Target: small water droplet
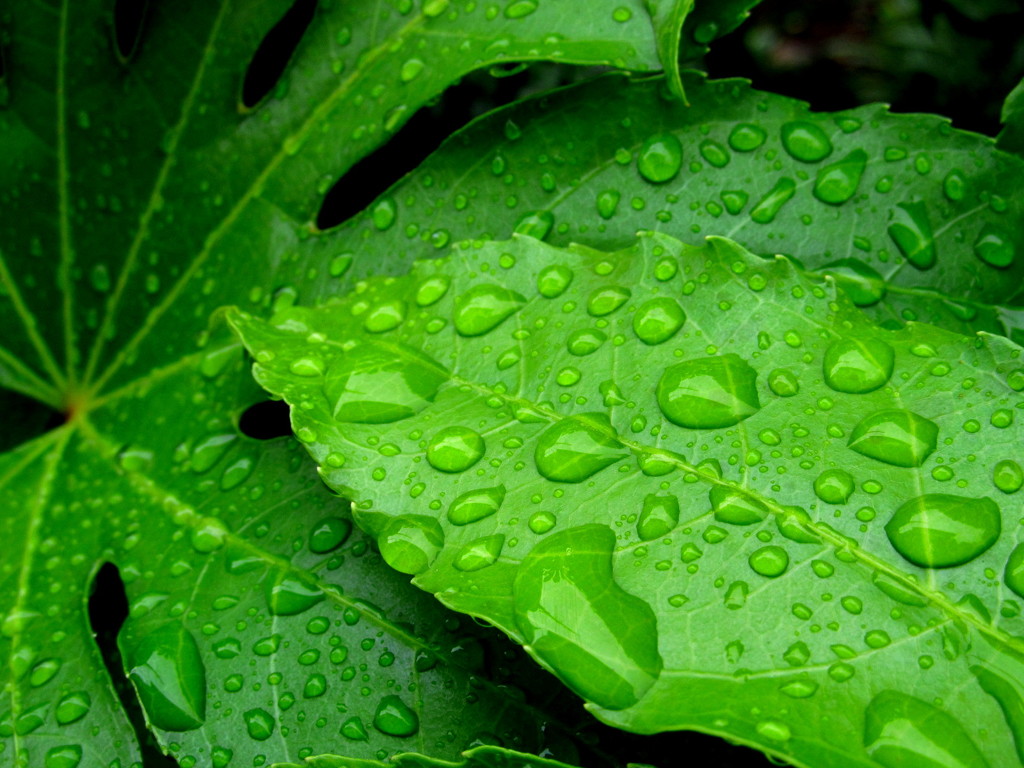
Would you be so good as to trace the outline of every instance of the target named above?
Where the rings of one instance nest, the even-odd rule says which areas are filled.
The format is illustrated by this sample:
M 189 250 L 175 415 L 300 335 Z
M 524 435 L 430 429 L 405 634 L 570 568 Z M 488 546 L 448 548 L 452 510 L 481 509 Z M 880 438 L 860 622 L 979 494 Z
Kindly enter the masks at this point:
M 671 180 L 679 173 L 682 163 L 682 147 L 678 139 L 671 133 L 660 133 L 649 137 L 641 147 L 637 162 L 638 171 L 648 181 L 654 183 L 664 183 Z
M 678 497 L 670 495 L 647 494 L 644 499 L 641 513 L 637 523 L 637 534 L 642 541 L 649 541 L 664 537 L 672 531 L 678 523 L 680 515 L 680 509 Z
M 476 571 L 488 567 L 497 561 L 506 540 L 503 534 L 494 534 L 474 540 L 462 547 L 456 555 L 453 563 L 455 568 L 461 571 L 468 572 Z
M 992 225 L 986 225 L 980 232 L 974 243 L 974 252 L 981 260 L 990 265 L 1002 269 L 1011 266 L 1015 258 L 1015 247 L 1012 239 L 1000 229 Z
M 276 725 L 276 721 L 272 715 L 264 709 L 260 708 L 254 708 L 244 712 L 243 717 L 248 735 L 253 739 L 259 741 L 264 741 L 270 738 L 273 734 Z
M 458 496 L 451 504 L 447 513 L 447 519 L 454 525 L 466 525 L 476 522 L 496 513 L 504 502 L 506 492 L 504 485 L 476 490 L 469 491 Z
M 818 171 L 813 190 L 813 194 L 818 200 L 831 205 L 841 205 L 852 198 L 857 192 L 867 165 L 867 155 L 862 149 L 857 149 L 838 161 L 823 167 Z

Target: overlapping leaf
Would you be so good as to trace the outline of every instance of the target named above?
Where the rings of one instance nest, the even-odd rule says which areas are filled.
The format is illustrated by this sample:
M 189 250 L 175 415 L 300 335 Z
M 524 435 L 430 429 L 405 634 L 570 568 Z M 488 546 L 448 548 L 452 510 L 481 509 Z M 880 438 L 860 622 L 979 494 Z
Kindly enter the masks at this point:
M 1024 178 L 1024 161 L 994 149 L 993 139 L 954 130 L 943 117 L 892 114 L 881 106 L 867 106 L 835 114 L 812 113 L 802 102 L 753 90 L 742 80 L 707 82 L 690 75 L 683 81 L 691 107 L 663 98 L 659 81 L 639 83 L 615 77 L 574 87 L 501 110 L 467 128 L 379 201 L 378 206 L 396 206 L 394 223 L 387 226 L 370 211 L 329 238 L 306 244 L 316 252 L 352 253 L 367 249 L 413 257 L 421 254 L 424 241 L 440 247 L 462 238 L 506 237 L 518 227 L 559 245 L 577 242 L 603 247 L 625 244 L 639 228 L 662 231 L 687 241 L 711 233 L 727 234 L 759 254 L 789 253 L 810 270 L 836 273 L 857 302 L 879 320 L 928 322 L 956 330 L 1020 334 L 1024 269 L 1024 232 L 1019 228 L 1024 202 L 1015 192 Z M 638 169 L 640 157 L 676 143 L 681 157 L 672 177 L 652 184 Z M 369 274 L 372 266 L 357 263 L 358 274 Z
M 649 71 L 660 67 L 651 20 L 642 3 L 591 3 L 586 14 L 567 14 L 559 3 L 454 4 L 444 0 L 387 4 L 319 2 L 282 81 L 260 105 L 240 104 L 246 67 L 263 38 L 293 3 L 151 3 L 137 40 L 130 29 L 114 29 L 111 2 L 15 2 L 5 13 L 0 174 L 0 385 L 65 412 L 67 425 L 0 457 L 4 498 L 0 520 L 9 551 L 0 561 L 3 672 L 0 699 L 0 762 L 50 768 L 137 763 L 141 756 L 89 629 L 85 608 L 89 585 L 103 562 L 115 563 L 125 580 L 132 616 L 122 636 L 122 651 L 152 729 L 182 765 L 233 765 L 292 760 L 330 752 L 374 760 L 410 750 L 452 760 L 475 741 L 574 757 L 532 707 L 543 699 L 505 687 L 500 676 L 477 677 L 479 646 L 464 622 L 452 630 L 432 603 L 415 600 L 357 537 L 344 543 L 345 505 L 326 492 L 284 445 L 263 446 L 240 435 L 236 420 L 255 397 L 234 345 L 207 332 L 209 314 L 223 302 L 285 305 L 313 286 L 335 284 L 336 262 L 324 257 L 296 265 L 301 243 L 312 236 L 319 197 L 331 182 L 401 126 L 416 109 L 470 69 L 508 60 L 550 59 Z M 7 448 L 41 427 L 34 413 L 4 438 Z
M 419 263 L 408 277 L 371 279 L 321 307 L 283 309 L 269 323 L 237 310 L 231 317 L 255 359 L 256 379 L 291 405 L 292 423 L 329 485 L 354 499 L 356 522 L 376 536 L 384 558 L 450 607 L 494 622 L 586 699 L 600 719 L 642 733 L 691 728 L 727 736 L 804 765 L 1010 767 L 1024 758 L 1023 544 L 1019 527 L 1024 361 L 1021 348 L 999 336 L 966 337 L 919 323 L 890 331 L 871 322 L 829 284 L 811 278 L 785 259 L 765 261 L 720 238 L 699 249 L 652 232 L 621 253 L 555 248 L 530 238 L 459 245 L 449 258 Z
M 1004 150 L 1024 156 L 1024 80 L 1011 93 L 1004 104 L 1001 117 L 1004 127 L 998 138 L 998 146 Z

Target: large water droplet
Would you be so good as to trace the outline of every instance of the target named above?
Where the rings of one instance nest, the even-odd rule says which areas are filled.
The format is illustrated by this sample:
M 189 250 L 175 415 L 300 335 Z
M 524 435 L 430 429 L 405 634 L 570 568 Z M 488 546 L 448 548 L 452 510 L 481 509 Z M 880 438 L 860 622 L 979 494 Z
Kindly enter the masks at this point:
M 829 469 L 820 473 L 814 482 L 814 490 L 819 499 L 827 503 L 838 505 L 846 503 L 855 490 L 855 483 L 853 477 L 846 471 L 842 469 Z
M 286 616 L 295 615 L 304 612 L 324 599 L 325 595 L 319 588 L 307 584 L 285 571 L 277 571 L 270 574 L 267 578 L 265 585 L 265 596 L 270 613 L 274 615 Z
M 268 712 L 261 708 L 255 708 L 244 712 L 243 717 L 246 727 L 248 735 L 253 739 L 259 741 L 264 741 L 270 738 L 273 733 L 276 726 L 276 722 L 273 716 Z
M 895 690 L 886 690 L 874 697 L 865 710 L 864 747 L 873 760 L 889 768 L 988 768 L 988 764 L 961 725 L 951 716 L 928 703 Z
M 655 345 L 662 343 L 675 335 L 685 322 L 686 317 L 684 311 L 674 299 L 666 297 L 661 297 L 647 301 L 638 308 L 633 320 L 633 329 L 638 338 L 646 344 Z
M 855 195 L 860 184 L 867 164 L 867 155 L 862 149 L 857 149 L 838 161 L 823 167 L 818 171 L 813 190 L 814 196 L 820 201 L 833 205 L 840 205 L 851 199 Z
M 663 374 L 657 387 L 657 401 L 662 411 L 669 420 L 680 426 L 697 429 L 715 429 L 734 425 L 757 412 L 760 406 L 756 383 L 756 370 L 734 353 L 720 356 L 696 359 L 670 366 Z
M 1004 493 L 1009 494 L 1016 493 L 1024 484 L 1024 471 L 1018 463 L 1010 458 L 997 462 L 993 470 L 993 482 L 998 489 Z
M 336 421 L 375 424 L 389 423 L 415 415 L 432 402 L 439 388 L 447 379 L 447 372 L 437 361 L 411 348 L 396 343 L 386 348 L 365 342 L 347 351 L 328 368 L 323 389 L 325 395 L 333 405 L 332 413 Z
M 463 336 L 474 337 L 488 333 L 521 308 L 526 302 L 525 297 L 516 292 L 495 284 L 481 284 L 474 286 L 458 297 L 455 301 L 453 320 L 457 332 Z
M 641 540 L 648 541 L 666 536 L 675 528 L 679 521 L 680 509 L 678 497 L 670 495 L 664 495 L 648 494 L 644 499 L 641 513 L 637 523 L 637 534 Z
M 538 472 L 547 479 L 559 482 L 580 483 L 625 456 L 625 449 L 615 437 L 608 416 L 603 413 L 587 413 L 559 421 L 546 429 L 537 441 L 534 457 Z
M 860 307 L 872 306 L 880 301 L 885 297 L 887 290 L 887 284 L 881 274 L 857 258 L 849 258 L 835 261 L 821 268 L 821 272 L 834 277 L 838 285 L 855 304 Z
M 309 547 L 312 552 L 319 554 L 325 554 L 332 551 L 342 545 L 351 532 L 352 526 L 350 520 L 334 517 L 328 517 L 320 520 L 312 528 L 309 539 Z
M 504 500 L 506 491 L 504 486 L 495 487 L 469 491 L 457 497 L 450 506 L 447 515 L 448 521 L 455 525 L 466 525 L 483 519 L 497 512 Z
M 178 732 L 196 729 L 205 721 L 206 689 L 205 668 L 196 642 L 191 633 L 179 623 L 170 623 L 151 630 L 140 631 L 130 625 L 126 626 L 119 637 L 119 646 L 126 663 L 129 676 L 150 722 L 159 729 Z
M 618 309 L 630 298 L 631 294 L 629 289 L 617 286 L 607 286 L 596 290 L 588 297 L 587 308 L 588 313 L 596 317 L 603 317 L 610 314 Z
M 82 746 L 69 744 L 53 747 L 47 750 L 44 760 L 44 768 L 77 768 L 81 761 L 83 754 Z
M 805 121 L 793 121 L 783 125 L 781 129 L 781 135 L 783 146 L 790 155 L 796 159 L 808 163 L 814 163 L 819 162 L 830 155 L 833 150 L 833 145 L 825 132 L 816 124 Z
M 1011 590 L 1020 597 L 1024 598 L 1024 543 L 1019 543 L 1012 551 L 1007 561 L 1004 571 L 1004 581 Z
M 381 698 L 376 710 L 373 721 L 374 726 L 380 731 L 388 735 L 399 737 L 408 737 L 414 735 L 419 729 L 419 719 L 415 712 L 411 709 L 396 695 L 388 695 Z
M 992 225 L 986 225 L 980 232 L 974 244 L 974 252 L 982 260 L 992 266 L 999 268 L 1005 268 L 1011 265 L 1015 257 L 1015 247 L 1013 241 L 1000 229 Z
M 835 391 L 852 394 L 861 394 L 873 391 L 881 387 L 889 380 L 894 368 L 895 355 L 892 347 L 880 340 L 868 338 L 845 338 L 836 341 L 825 351 L 823 366 L 825 382 Z
M 899 409 L 887 409 L 872 413 L 859 422 L 849 438 L 848 446 L 857 453 L 899 467 L 919 467 L 936 448 L 939 427 L 933 422 L 911 411 Z
M 87 714 L 91 706 L 91 698 L 88 692 L 80 691 L 67 694 L 61 698 L 55 711 L 55 717 L 57 722 L 62 725 L 70 724 L 79 720 Z
M 663 183 L 669 181 L 679 173 L 682 163 L 682 147 L 679 141 L 673 134 L 661 133 L 650 137 L 645 141 L 640 150 L 637 162 L 637 166 L 640 173 L 645 179 L 653 183 Z
M 927 269 L 934 265 L 936 256 L 933 232 L 925 203 L 919 202 L 898 204 L 891 214 L 888 233 L 899 250 L 908 261 L 919 269 Z
M 719 521 L 734 525 L 749 525 L 757 523 L 765 519 L 769 513 L 766 506 L 750 495 L 739 490 L 721 485 L 714 485 L 709 493 L 709 498 L 713 508 L 715 519 Z
M 560 531 L 539 542 L 521 563 L 514 587 L 514 603 L 517 622 L 527 645 L 549 668 L 554 669 L 573 690 L 602 707 L 619 711 L 635 704 L 657 680 L 663 666 L 657 645 L 657 620 L 649 604 L 619 588 L 612 575 L 612 554 L 616 542 L 614 533 L 604 525 L 588 525 Z
M 434 468 L 447 473 L 456 473 L 464 471 L 474 465 L 485 453 L 485 444 L 483 438 L 474 430 L 460 426 L 445 427 L 433 436 L 427 448 L 427 460 Z
M 764 196 L 751 211 L 751 219 L 758 223 L 765 224 L 772 223 L 784 205 L 794 196 L 796 189 L 796 183 L 792 178 L 782 177 L 776 183 Z
M 414 575 L 424 572 L 436 558 L 444 544 L 444 532 L 435 518 L 418 515 L 404 515 L 393 518 L 385 525 L 378 538 L 378 544 L 382 557 L 390 566 L 403 573 Z
M 573 272 L 567 267 L 560 265 L 554 265 L 543 268 L 539 273 L 537 280 L 537 290 L 544 298 L 555 298 L 561 295 L 567 289 L 573 278 Z
M 980 499 L 944 494 L 924 494 L 905 503 L 897 510 L 885 527 L 890 542 L 897 552 L 910 562 L 923 567 L 939 568 L 960 565 L 976 558 L 992 546 L 998 538 L 1001 530 L 1001 517 L 998 505 L 986 496 Z
M 758 574 L 767 578 L 775 578 L 784 574 L 789 565 L 789 556 L 784 548 L 773 545 L 756 549 L 748 558 L 749 566 Z
M 728 137 L 728 143 L 734 150 L 742 152 L 749 152 L 758 148 L 763 145 L 767 138 L 767 133 L 760 127 L 754 124 L 748 123 L 740 123 L 735 126 Z
M 504 545 L 505 538 L 503 534 L 495 534 L 483 537 L 470 542 L 460 549 L 454 560 L 454 567 L 460 571 L 469 572 L 480 570 L 493 564 L 498 558 Z

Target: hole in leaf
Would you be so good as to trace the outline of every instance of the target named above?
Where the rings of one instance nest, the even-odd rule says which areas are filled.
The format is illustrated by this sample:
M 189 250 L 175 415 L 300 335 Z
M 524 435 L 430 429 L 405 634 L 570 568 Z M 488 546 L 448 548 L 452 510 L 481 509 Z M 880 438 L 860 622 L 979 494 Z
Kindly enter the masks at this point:
M 243 412 L 239 422 L 239 430 L 248 437 L 260 440 L 267 440 L 291 435 L 292 431 L 289 417 L 289 406 L 283 401 L 275 401 L 269 400 L 252 405 Z
M 325 195 L 316 219 L 317 228 L 323 230 L 336 226 L 362 211 L 381 194 L 418 166 L 456 131 L 478 116 L 537 92 L 591 77 L 599 68 L 583 68 L 552 64 L 539 64 L 522 71 L 514 62 L 501 67 L 501 77 L 483 72 L 474 72 L 446 90 L 441 97 L 415 113 L 404 126 L 389 139 L 388 143 L 355 164 Z
M 113 35 L 116 52 L 122 63 L 130 60 L 136 51 L 139 43 L 148 7 L 148 0 L 116 0 L 114 15 Z
M 266 97 L 275 86 L 286 68 L 314 15 L 317 5 L 317 0 L 296 0 L 292 6 L 267 34 L 259 45 L 250 62 L 244 78 L 242 90 L 242 104 L 245 110 L 254 108 Z
M 64 423 L 64 418 L 62 414 L 38 401 L 16 392 L 0 389 L 0 411 L 3 415 L 3 429 L 0 429 L 0 452 L 8 451 Z
M 128 615 L 129 605 L 123 581 L 116 566 L 108 562 L 102 565 L 91 582 L 88 604 L 88 619 L 104 664 L 109 674 L 113 687 L 132 726 L 139 744 L 144 768 L 178 768 L 178 762 L 162 754 L 152 733 L 147 729 L 141 706 L 125 673 L 122 658 L 117 645 L 117 636 Z

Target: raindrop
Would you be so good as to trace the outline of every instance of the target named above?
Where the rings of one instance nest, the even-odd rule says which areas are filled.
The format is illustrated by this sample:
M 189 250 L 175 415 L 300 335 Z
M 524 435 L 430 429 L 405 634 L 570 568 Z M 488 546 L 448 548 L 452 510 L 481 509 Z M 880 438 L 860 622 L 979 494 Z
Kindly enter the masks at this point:
M 669 367 L 662 375 L 657 388 L 657 401 L 666 418 L 679 426 L 696 429 L 714 429 L 732 426 L 754 414 L 761 408 L 756 383 L 757 372 L 736 354 L 727 355 L 690 360 Z
M 476 432 L 466 427 L 452 426 L 443 429 L 436 433 L 429 443 L 426 452 L 427 459 L 431 466 L 443 472 L 452 473 L 462 472 L 474 465 L 485 453 L 485 444 L 483 438 Z
M 653 183 L 664 183 L 671 180 L 679 173 L 682 163 L 682 147 L 678 139 L 671 133 L 660 133 L 650 137 L 645 141 L 640 150 L 637 162 L 637 166 L 640 173 L 645 179 Z
M 526 298 L 512 290 L 493 284 L 481 284 L 472 287 L 456 299 L 453 319 L 455 327 L 460 335 L 468 337 L 480 336 L 491 331 L 516 312 L 526 303 Z
M 833 342 L 825 352 L 823 367 L 826 384 L 836 391 L 851 394 L 861 394 L 873 391 L 884 385 L 893 373 L 895 355 L 892 347 L 880 340 L 868 338 L 845 338 Z
M 625 449 L 615 437 L 608 416 L 603 413 L 587 413 L 568 418 L 551 425 L 542 433 L 537 442 L 534 457 L 538 472 L 547 479 L 558 482 L 575 483 L 581 482 L 626 456 Z
M 436 558 L 444 544 L 444 533 L 435 518 L 418 515 L 404 515 L 393 518 L 385 525 L 378 538 L 379 548 L 384 559 L 390 566 L 403 573 L 414 575 L 424 572 Z
M 895 466 L 904 467 L 920 467 L 937 446 L 938 426 L 933 422 L 911 411 L 899 409 L 886 409 L 869 414 L 856 425 L 847 444 L 855 452 Z
M 905 503 L 895 512 L 885 528 L 889 541 L 899 554 L 912 563 L 921 567 L 940 568 L 956 566 L 973 560 L 991 547 L 998 538 L 1001 530 L 1001 517 L 998 505 L 986 496 L 979 499 L 945 494 L 924 494 Z

